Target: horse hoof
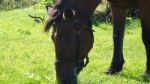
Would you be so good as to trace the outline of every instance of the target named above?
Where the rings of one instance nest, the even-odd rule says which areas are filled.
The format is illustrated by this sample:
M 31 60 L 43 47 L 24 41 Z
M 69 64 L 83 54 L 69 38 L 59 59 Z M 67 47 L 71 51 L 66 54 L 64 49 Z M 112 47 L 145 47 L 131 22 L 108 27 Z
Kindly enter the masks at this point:
M 109 67 L 105 72 L 105 74 L 109 75 L 110 74 L 115 74 L 119 73 L 122 69 L 123 68 L 115 68 Z

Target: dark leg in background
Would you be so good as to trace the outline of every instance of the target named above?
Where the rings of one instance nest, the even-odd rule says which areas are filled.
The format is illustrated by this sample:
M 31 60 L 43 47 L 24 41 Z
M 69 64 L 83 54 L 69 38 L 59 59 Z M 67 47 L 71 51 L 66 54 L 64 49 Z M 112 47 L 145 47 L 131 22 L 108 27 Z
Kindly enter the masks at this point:
M 150 76 L 150 25 L 149 27 L 147 23 L 146 25 L 146 23 L 143 19 L 142 21 L 142 39 L 145 46 L 146 52 L 147 61 L 146 62 L 146 69 L 145 74 L 149 74 Z
M 117 7 L 112 4 L 110 4 L 112 14 L 113 24 L 113 38 L 114 48 L 112 61 L 110 67 L 104 72 L 107 74 L 114 74 L 122 70 L 123 65 L 124 61 L 123 54 L 123 43 L 124 35 L 125 25 L 126 13 L 126 9 L 123 9 L 119 7 Z

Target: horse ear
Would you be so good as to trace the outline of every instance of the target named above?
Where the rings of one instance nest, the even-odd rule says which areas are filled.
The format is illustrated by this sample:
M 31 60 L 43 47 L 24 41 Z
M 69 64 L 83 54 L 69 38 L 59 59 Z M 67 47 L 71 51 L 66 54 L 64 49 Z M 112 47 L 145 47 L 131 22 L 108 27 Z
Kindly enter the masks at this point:
M 63 12 L 63 19 L 65 20 L 69 20 L 73 18 L 76 14 L 75 10 L 71 9 L 65 9 Z
M 48 5 L 47 3 L 46 8 L 48 15 L 52 15 L 51 14 L 53 10 L 53 5 L 52 7 L 49 3 Z

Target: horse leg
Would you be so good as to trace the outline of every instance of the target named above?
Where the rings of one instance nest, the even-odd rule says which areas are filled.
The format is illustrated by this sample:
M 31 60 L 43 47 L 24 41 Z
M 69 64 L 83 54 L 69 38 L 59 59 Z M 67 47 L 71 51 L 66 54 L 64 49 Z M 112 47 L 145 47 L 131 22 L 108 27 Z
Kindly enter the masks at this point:
M 110 3 L 111 10 L 112 14 L 113 26 L 113 38 L 114 48 L 112 61 L 110 67 L 104 72 L 107 74 L 114 74 L 122 70 L 123 65 L 124 61 L 123 54 L 123 41 L 124 35 L 125 25 L 126 13 L 126 9 L 120 8 L 121 7 L 116 7 L 116 6 Z
M 150 19 L 150 10 L 148 9 L 149 10 L 145 10 L 147 8 L 144 9 L 143 7 L 143 11 L 141 8 L 140 10 L 141 14 L 140 12 L 141 16 L 141 20 L 142 28 L 142 39 L 145 46 L 147 59 L 146 65 L 146 69 L 145 74 L 149 74 L 150 76 L 150 23 L 149 25 Z
M 150 76 L 150 36 L 149 38 L 150 34 L 150 26 L 148 26 L 142 19 L 142 39 L 146 49 L 147 62 L 146 63 L 146 69 L 145 74 L 149 74 Z

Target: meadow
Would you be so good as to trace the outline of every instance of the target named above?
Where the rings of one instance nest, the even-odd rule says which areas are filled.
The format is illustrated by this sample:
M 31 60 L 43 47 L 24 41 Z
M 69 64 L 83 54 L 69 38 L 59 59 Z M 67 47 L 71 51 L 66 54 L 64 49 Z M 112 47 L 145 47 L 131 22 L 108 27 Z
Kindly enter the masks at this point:
M 55 51 L 54 46 L 50 37 L 52 29 L 51 29 L 50 33 L 43 33 L 43 29 L 44 23 L 35 23 L 33 19 L 29 18 L 27 14 L 35 14 L 35 9 L 31 8 L 22 9 L 18 9 L 7 11 L 0 11 L 0 84 L 56 84 L 54 63 L 55 57 Z M 112 39 L 112 25 L 104 22 L 100 23 L 97 25 L 93 25 L 93 29 L 95 30 L 94 35 L 95 39 L 93 48 L 89 54 L 90 62 L 84 70 L 80 74 L 78 77 L 78 83 L 81 84 L 137 84 L 141 84 L 150 83 L 150 79 L 145 79 L 141 77 L 145 69 L 146 56 L 144 46 L 141 39 L 141 33 L 140 22 L 138 19 L 134 20 L 129 18 L 127 21 L 125 34 L 124 45 L 124 53 L 125 63 L 122 71 L 116 75 L 105 75 L 104 72 L 111 62 L 113 46 Z M 45 9 L 36 9 L 36 13 L 37 15 L 41 15 L 47 17 Z

